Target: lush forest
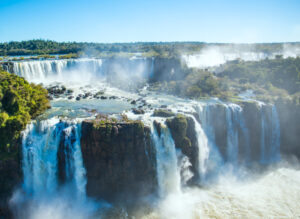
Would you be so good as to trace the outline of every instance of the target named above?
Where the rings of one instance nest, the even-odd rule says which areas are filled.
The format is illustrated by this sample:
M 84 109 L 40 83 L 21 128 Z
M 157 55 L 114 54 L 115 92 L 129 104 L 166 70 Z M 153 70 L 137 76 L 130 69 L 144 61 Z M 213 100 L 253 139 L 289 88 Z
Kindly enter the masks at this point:
M 230 48 L 238 48 L 239 51 L 244 50 L 260 51 L 266 53 L 270 53 L 278 51 L 283 48 L 283 43 L 244 44 L 217 44 L 211 43 L 209 44 L 201 42 L 146 42 L 124 43 L 96 43 L 74 42 L 58 42 L 47 40 L 30 40 L 28 41 L 0 43 L 0 56 L 15 56 L 34 55 L 57 54 L 67 54 L 71 53 L 81 55 L 105 56 L 120 55 L 124 53 L 141 53 L 146 56 L 174 57 L 184 53 L 190 53 L 199 52 L 204 46 L 218 46 Z M 299 43 L 288 43 L 292 45 Z
M 300 91 L 300 57 L 283 59 L 283 58 L 279 56 L 275 59 L 266 59 L 261 61 L 251 62 L 240 61 L 227 64 L 222 72 L 219 76 L 226 77 L 242 84 L 251 83 L 257 84 L 261 86 L 274 86 L 278 88 L 286 90 L 290 94 L 296 93 Z
M 210 69 L 203 70 L 195 68 L 188 68 L 182 62 L 182 69 L 180 75 L 186 75 L 178 80 L 174 79 L 167 81 L 160 81 L 153 83 L 152 89 L 158 91 L 174 94 L 179 96 L 197 99 L 214 96 L 223 99 L 230 99 L 232 100 L 245 90 L 253 90 L 257 98 L 266 101 L 271 101 L 278 98 L 291 98 L 298 104 L 300 101 L 300 57 L 283 59 L 283 58 L 279 56 L 275 59 L 267 59 L 259 61 L 244 61 L 238 60 L 230 62 L 221 66 L 222 71 L 218 73 L 208 70 Z
M 29 84 L 25 79 L 13 74 L 10 74 L 0 69 L 0 150 L 2 151 L 7 149 L 13 141 L 17 140 L 19 136 L 21 131 L 25 129 L 26 125 L 30 122 L 31 119 L 36 117 L 46 110 L 50 106 L 47 97 L 48 92 L 43 88 L 39 85 Z

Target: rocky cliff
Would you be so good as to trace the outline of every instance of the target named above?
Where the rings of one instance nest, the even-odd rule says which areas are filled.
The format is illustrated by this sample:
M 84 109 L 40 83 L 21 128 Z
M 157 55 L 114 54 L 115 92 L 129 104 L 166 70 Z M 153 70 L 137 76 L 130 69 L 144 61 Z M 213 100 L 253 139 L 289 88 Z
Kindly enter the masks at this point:
M 16 189 L 20 184 L 22 179 L 21 162 L 21 157 L 19 153 L 20 149 L 20 143 L 18 142 L 14 142 L 9 149 L 2 149 L 0 152 L 0 218 L 12 218 L 12 213 L 9 208 L 8 204 L 15 188 Z
M 279 116 L 281 128 L 281 152 L 284 154 L 297 156 L 298 159 L 300 159 L 300 143 L 299 139 L 300 133 L 300 104 L 295 103 L 291 100 L 286 100 L 280 99 L 275 103 L 276 105 Z
M 157 185 L 155 163 L 155 151 L 150 138 L 150 129 L 146 127 L 140 122 L 118 122 L 99 120 L 91 120 L 83 121 L 82 126 L 81 146 L 84 163 L 87 173 L 87 194 L 92 197 L 101 198 L 110 201 L 128 201 L 132 198 L 136 199 L 140 196 L 149 194 L 154 192 Z

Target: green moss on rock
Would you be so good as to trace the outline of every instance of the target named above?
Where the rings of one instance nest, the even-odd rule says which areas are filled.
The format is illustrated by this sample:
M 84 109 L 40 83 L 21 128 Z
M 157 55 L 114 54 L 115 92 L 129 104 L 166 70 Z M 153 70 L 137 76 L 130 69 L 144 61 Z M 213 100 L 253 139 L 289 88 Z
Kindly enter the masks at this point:
M 172 112 L 168 110 L 164 109 L 156 109 L 153 114 L 154 117 L 171 117 L 176 115 Z

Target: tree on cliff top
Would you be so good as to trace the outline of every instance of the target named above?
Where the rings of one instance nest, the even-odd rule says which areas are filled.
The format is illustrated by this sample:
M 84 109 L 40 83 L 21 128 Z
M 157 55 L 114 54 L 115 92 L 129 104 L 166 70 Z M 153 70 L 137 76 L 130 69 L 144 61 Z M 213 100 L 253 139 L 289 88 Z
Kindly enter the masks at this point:
M 49 102 L 47 98 L 47 90 L 43 89 L 40 85 L 30 84 L 25 79 L 13 74 L 11 74 L 0 69 L 0 151 L 10 146 L 10 144 L 19 138 L 21 131 L 25 129 L 26 126 L 30 121 L 32 119 L 44 112 L 46 109 L 50 107 Z

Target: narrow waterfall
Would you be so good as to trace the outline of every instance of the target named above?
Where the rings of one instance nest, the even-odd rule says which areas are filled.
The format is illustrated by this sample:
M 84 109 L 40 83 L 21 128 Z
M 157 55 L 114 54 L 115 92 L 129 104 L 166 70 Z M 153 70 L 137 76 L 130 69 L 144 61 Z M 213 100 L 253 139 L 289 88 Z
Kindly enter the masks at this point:
M 271 119 L 272 123 L 272 135 L 271 133 L 272 139 L 271 144 L 272 144 L 270 156 L 272 158 L 271 162 L 276 162 L 280 161 L 281 157 L 280 152 L 280 126 L 279 117 L 275 106 L 273 104 L 272 109 Z
M 198 167 L 200 179 L 200 180 L 202 184 L 205 180 L 205 176 L 206 176 L 209 155 L 210 149 L 209 151 L 208 139 L 204 131 L 201 126 L 196 119 L 192 116 L 193 119 L 195 124 L 195 129 L 197 140 L 199 151 L 198 157 L 199 161 L 199 167 Z
M 238 125 L 237 111 L 241 110 L 240 109 L 240 107 L 236 105 L 232 104 L 226 106 L 226 113 L 227 133 L 227 162 L 232 164 L 235 165 L 237 164 L 238 158 L 239 147 L 238 144 L 238 128 L 237 123 Z
M 263 164 L 267 164 L 276 162 L 280 160 L 280 126 L 278 114 L 275 106 L 273 104 L 272 106 L 266 105 L 261 105 L 261 137 L 260 141 L 261 145 L 260 144 L 261 150 L 261 155 L 260 162 Z
M 261 152 L 260 161 L 262 163 L 266 163 L 266 145 L 265 141 L 266 141 L 265 137 L 266 125 L 266 120 L 264 111 L 262 105 L 261 108 L 261 135 L 260 142 L 261 146 L 260 144 L 261 149 L 260 154 Z
M 85 186 L 86 182 L 85 175 L 85 170 L 83 166 L 80 144 L 80 124 L 72 122 L 63 122 L 56 118 L 50 119 L 30 124 L 23 134 L 22 146 L 23 156 L 24 189 L 28 193 L 34 195 L 39 195 L 42 193 L 48 193 L 50 194 L 55 193 L 58 188 L 58 154 L 60 145 L 64 145 L 65 157 L 66 178 L 74 184 L 77 195 L 77 197 L 84 198 L 85 196 Z
M 168 128 L 166 127 L 161 127 L 161 132 L 160 137 L 155 127 L 152 127 L 152 138 L 156 149 L 157 177 L 158 178 L 159 194 L 162 198 L 172 193 L 180 193 L 180 172 L 178 168 L 178 164 L 176 150 L 174 141 Z
M 226 108 L 226 112 L 227 134 L 227 162 L 228 162 L 234 165 L 237 165 L 239 161 L 244 163 L 247 164 L 250 160 L 250 138 L 248 129 L 246 126 L 243 114 L 243 109 L 239 105 L 233 104 L 229 104 L 225 106 Z M 242 136 L 243 137 L 243 141 L 239 141 L 239 140 Z M 244 152 L 242 156 L 241 155 L 240 150 Z M 241 157 L 238 156 L 240 155 Z
M 65 137 L 64 145 L 64 149 L 66 161 L 66 167 L 65 165 L 66 173 L 66 178 L 73 183 L 76 189 L 78 199 L 79 198 L 85 198 L 85 194 L 86 178 L 85 179 L 86 172 L 83 163 L 80 145 L 81 128 L 81 124 L 74 124 L 64 129 Z
M 150 71 L 149 78 L 153 78 L 154 76 L 154 63 L 155 59 L 156 58 L 152 57 L 151 62 L 151 66 Z
M 198 121 L 194 120 L 195 124 L 195 130 L 198 144 L 199 152 L 199 168 L 200 183 L 205 183 L 209 177 L 214 176 L 219 172 L 220 168 L 223 164 L 223 159 L 220 153 L 219 148 L 216 144 L 215 139 L 215 132 L 214 127 L 212 121 L 213 120 L 211 112 L 214 106 L 209 104 L 202 105 L 204 104 L 199 104 L 195 107 L 201 123 L 200 125 Z

